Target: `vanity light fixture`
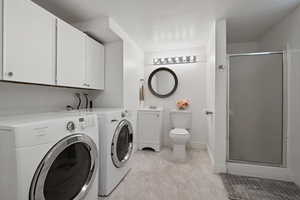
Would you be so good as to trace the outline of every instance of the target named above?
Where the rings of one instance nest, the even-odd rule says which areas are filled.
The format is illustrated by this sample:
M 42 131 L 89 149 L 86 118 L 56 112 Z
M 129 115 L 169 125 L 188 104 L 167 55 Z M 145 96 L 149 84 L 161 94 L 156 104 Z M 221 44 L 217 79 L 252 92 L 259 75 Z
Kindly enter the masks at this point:
M 164 65 L 177 64 L 181 64 L 196 63 L 197 61 L 197 56 L 181 56 L 177 57 L 173 57 L 159 58 L 154 58 L 153 61 L 153 65 Z

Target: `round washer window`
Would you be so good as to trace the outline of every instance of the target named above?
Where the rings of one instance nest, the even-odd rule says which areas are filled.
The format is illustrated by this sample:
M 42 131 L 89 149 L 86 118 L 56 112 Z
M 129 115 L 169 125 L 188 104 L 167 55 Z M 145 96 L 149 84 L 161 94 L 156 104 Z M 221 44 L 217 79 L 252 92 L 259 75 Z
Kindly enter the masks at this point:
M 119 124 L 116 129 L 113 139 L 111 148 L 112 154 L 112 160 L 115 166 L 119 168 L 123 166 L 129 159 L 131 155 L 133 148 L 133 130 L 130 122 L 126 120 L 122 120 Z
M 98 167 L 98 157 L 97 146 L 89 136 L 82 134 L 73 134 L 63 139 L 53 146 L 40 163 L 34 175 L 30 188 L 29 200 L 81 200 L 85 197 L 91 186 L 96 176 L 96 170 Z
M 48 172 L 44 185 L 44 194 L 45 200 L 70 200 L 77 196 L 77 195 L 81 190 L 85 183 L 89 173 L 91 165 L 91 158 L 88 150 L 85 144 L 80 143 L 76 143 L 68 147 L 55 159 Z
M 117 144 L 116 148 L 117 156 L 119 160 L 120 161 L 124 160 L 124 159 L 128 153 L 130 148 L 130 142 L 131 144 L 130 137 L 130 132 L 128 128 L 128 125 L 126 125 L 122 127 L 120 131 L 119 136 L 117 140 Z

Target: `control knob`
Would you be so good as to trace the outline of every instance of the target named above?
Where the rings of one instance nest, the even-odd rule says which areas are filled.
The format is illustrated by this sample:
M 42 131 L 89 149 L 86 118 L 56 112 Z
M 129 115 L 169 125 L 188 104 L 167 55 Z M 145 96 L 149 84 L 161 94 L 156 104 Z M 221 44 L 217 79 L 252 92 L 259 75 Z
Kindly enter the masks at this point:
M 71 132 L 75 130 L 75 123 L 73 121 L 69 121 L 67 124 L 67 130 Z

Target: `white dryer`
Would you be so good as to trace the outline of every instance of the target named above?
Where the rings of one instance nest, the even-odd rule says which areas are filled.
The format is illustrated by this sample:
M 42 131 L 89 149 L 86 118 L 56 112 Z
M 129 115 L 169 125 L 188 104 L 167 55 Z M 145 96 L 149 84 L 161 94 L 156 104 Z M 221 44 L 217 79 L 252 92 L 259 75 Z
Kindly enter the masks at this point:
M 76 200 L 96 200 L 98 197 L 98 167 L 98 134 L 97 117 L 93 114 L 88 114 L 81 116 L 73 114 L 59 114 L 47 113 L 49 114 L 31 115 L 14 117 L 9 119 L 1 119 L 0 126 L 0 199 L 11 200 L 65 200 L 69 199 Z
M 98 115 L 99 129 L 99 140 L 100 150 L 99 154 L 100 158 L 99 189 L 99 196 L 108 196 L 118 185 L 122 180 L 126 176 L 130 169 L 130 162 L 129 162 L 133 152 L 133 128 L 131 119 L 129 116 L 128 112 L 123 109 L 94 109 L 93 111 Z

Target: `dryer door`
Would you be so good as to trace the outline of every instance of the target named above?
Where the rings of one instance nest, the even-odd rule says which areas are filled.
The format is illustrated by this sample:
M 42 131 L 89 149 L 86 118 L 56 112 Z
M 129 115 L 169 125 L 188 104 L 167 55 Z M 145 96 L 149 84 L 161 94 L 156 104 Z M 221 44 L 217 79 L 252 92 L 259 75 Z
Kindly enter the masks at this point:
M 115 131 L 111 146 L 111 153 L 113 164 L 118 168 L 119 168 L 125 165 L 125 163 L 129 160 L 133 150 L 133 130 L 132 126 L 130 122 L 126 120 L 122 120 L 117 127 Z
M 86 135 L 80 134 L 75 134 L 67 137 L 58 142 L 46 155 L 38 167 L 33 178 L 30 189 L 30 200 L 82 200 L 89 190 L 95 178 L 98 165 L 98 160 L 97 147 L 91 138 Z

